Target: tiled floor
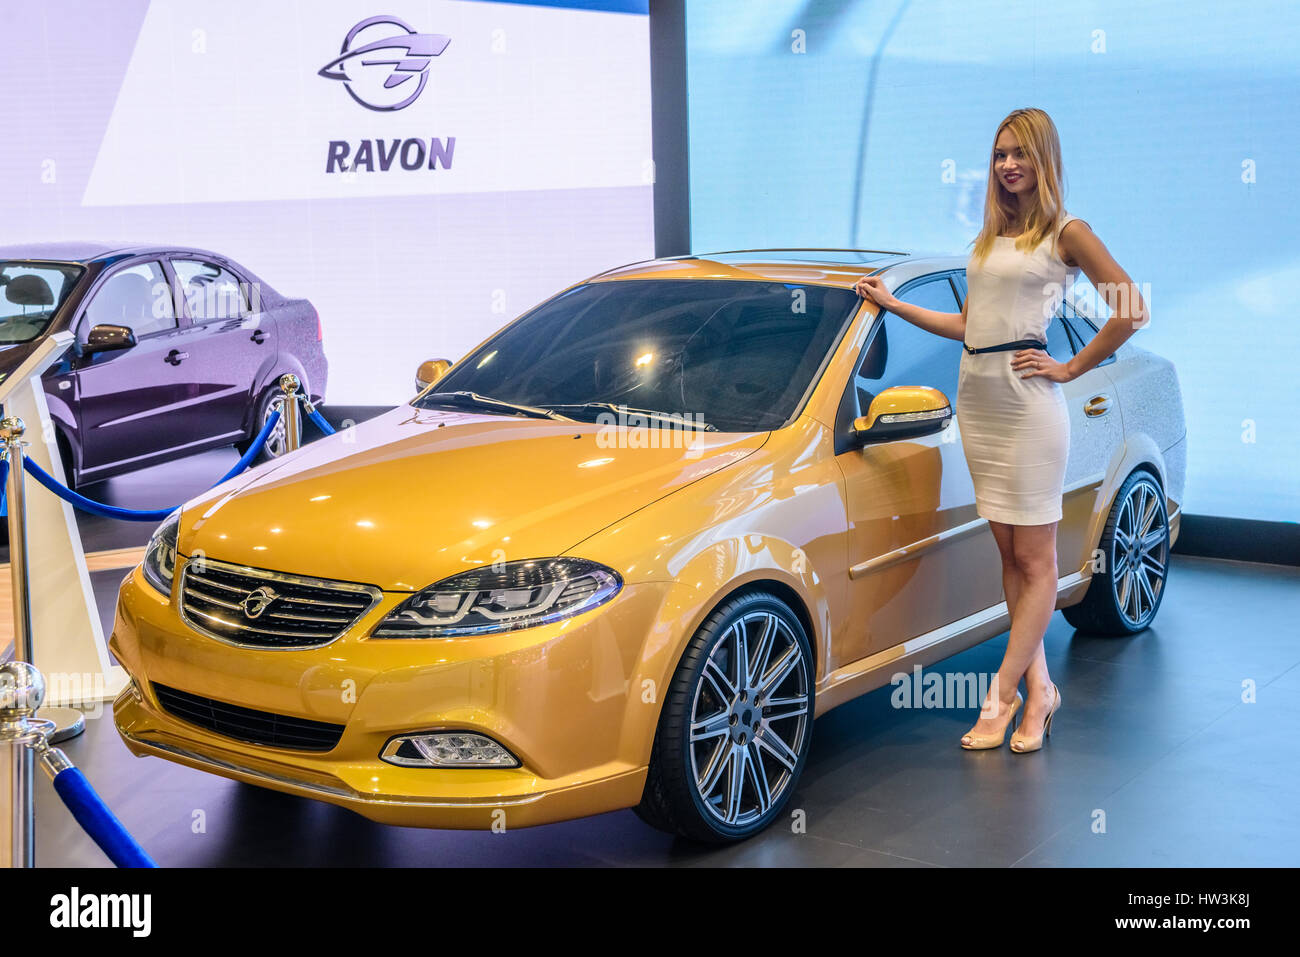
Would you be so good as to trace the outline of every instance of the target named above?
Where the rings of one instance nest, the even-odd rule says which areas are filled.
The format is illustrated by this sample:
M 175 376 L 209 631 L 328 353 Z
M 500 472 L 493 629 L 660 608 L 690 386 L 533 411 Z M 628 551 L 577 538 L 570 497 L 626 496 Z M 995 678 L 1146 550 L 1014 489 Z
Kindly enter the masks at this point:
M 133 759 L 119 742 L 106 709 L 66 750 L 149 852 L 166 865 L 544 865 L 548 864 L 929 866 L 934 865 L 1300 865 L 1300 761 L 1300 569 L 1175 556 L 1167 596 L 1154 629 L 1130 639 L 1104 639 L 1075 634 L 1058 613 L 1047 635 L 1047 652 L 1064 700 L 1048 745 L 1039 753 L 963 752 L 956 742 L 973 721 L 973 711 L 895 709 L 887 687 L 827 714 L 816 723 L 812 754 L 791 807 L 804 813 L 805 834 L 784 823 L 740 846 L 706 850 L 652 831 L 629 811 L 505 834 L 417 830 L 380 826 L 342 809 L 230 782 L 153 758 Z M 43 865 L 106 866 L 105 858 L 75 826 L 42 776 L 38 783 L 38 862 Z M 995 669 L 1006 639 L 1003 635 L 937 666 L 939 671 L 976 672 Z M 94 575 L 106 617 L 121 572 Z

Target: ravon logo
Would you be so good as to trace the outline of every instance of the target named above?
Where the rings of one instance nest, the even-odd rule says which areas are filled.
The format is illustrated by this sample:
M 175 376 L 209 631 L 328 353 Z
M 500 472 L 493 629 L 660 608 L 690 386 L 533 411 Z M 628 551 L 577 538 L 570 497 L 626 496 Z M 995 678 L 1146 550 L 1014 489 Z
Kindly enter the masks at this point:
M 368 18 L 356 24 L 346 35 L 339 56 L 327 63 L 317 74 L 323 77 L 343 82 L 345 88 L 355 101 L 370 110 L 384 112 L 400 110 L 412 104 L 420 95 L 426 86 L 431 58 L 440 55 L 450 42 L 450 36 L 418 33 L 398 17 L 383 15 Z
M 241 609 L 245 617 L 249 619 L 257 619 L 280 596 L 270 587 L 263 586 L 248 594 L 241 603 Z

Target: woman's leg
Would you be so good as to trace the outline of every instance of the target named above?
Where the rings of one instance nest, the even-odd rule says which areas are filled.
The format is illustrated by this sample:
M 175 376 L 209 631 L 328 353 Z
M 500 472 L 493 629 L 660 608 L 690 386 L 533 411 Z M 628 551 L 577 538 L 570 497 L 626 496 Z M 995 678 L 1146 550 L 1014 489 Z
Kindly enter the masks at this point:
M 1043 637 L 1055 608 L 1057 588 L 1056 522 L 1043 525 L 1016 527 L 1013 536 L 1017 567 L 1020 571 L 1020 588 L 1003 669 L 1025 675 L 1027 695 L 1020 730 L 1025 736 L 1034 737 L 1040 733 L 1053 701 L 1052 686 L 1043 645 Z
M 1056 540 L 1056 523 L 1032 526 L 1014 526 L 989 521 L 1003 560 L 1003 581 L 1011 622 L 1007 649 L 972 733 L 982 734 L 995 733 L 1005 722 L 1007 709 L 1015 697 L 1017 687 L 1022 676 L 1026 677 L 1026 711 L 1022 719 L 1026 735 L 1035 736 L 1041 728 L 1052 702 L 1051 685 L 1042 644 L 1043 636 L 1055 606 L 1057 581 Z M 1033 704 L 1033 721 L 1028 711 Z M 994 693 L 998 699 L 996 707 L 993 700 Z
M 1041 731 L 1048 712 L 1054 702 L 1053 687 L 1049 672 L 1041 639 L 1036 653 L 1024 675 L 1027 692 L 1025 710 L 1022 717 L 1021 732 L 1028 737 L 1034 737 Z
M 1014 620 L 1016 602 L 1020 591 L 1020 571 L 1015 559 L 1013 534 L 1015 526 L 990 520 L 989 525 L 1000 552 L 1003 588 L 1009 615 Z
M 1006 676 L 1006 657 L 996 675 L 981 708 L 980 717 L 970 731 L 976 734 L 996 733 L 1005 721 L 1006 710 L 1014 699 L 1020 678 L 1018 673 L 1013 679 Z M 1003 585 L 1009 613 L 1014 624 L 1016 605 L 1021 588 L 1021 573 L 1015 557 L 1014 540 L 1015 526 L 991 520 L 989 524 L 1000 553 Z

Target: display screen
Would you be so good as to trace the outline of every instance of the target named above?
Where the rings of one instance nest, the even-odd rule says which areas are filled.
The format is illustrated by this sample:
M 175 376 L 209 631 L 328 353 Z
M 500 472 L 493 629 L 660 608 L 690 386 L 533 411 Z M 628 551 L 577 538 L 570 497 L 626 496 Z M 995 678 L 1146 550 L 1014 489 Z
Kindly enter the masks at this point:
M 329 366 L 328 403 L 389 406 L 410 398 L 415 370 L 424 358 L 458 359 L 512 318 L 576 280 L 653 254 L 648 11 L 645 1 L 502 3 L 437 0 L 266 2 L 251 0 L 55 0 L 10 6 L 0 38 L 0 85 L 5 91 L 7 127 L 0 156 L 0 247 L 45 241 L 108 241 L 200 247 L 234 259 L 285 296 L 308 298 L 319 312 Z
M 1276 0 L 1239 9 L 1212 2 L 1099 0 L 1092 3 L 821 0 L 714 0 L 687 4 L 692 251 L 755 247 L 824 246 L 922 250 L 965 256 L 981 226 L 988 162 L 997 123 L 1013 109 L 1036 105 L 1051 114 L 1062 139 L 1067 211 L 1084 219 L 1142 290 L 1152 321 L 1129 341 L 1175 363 L 1186 410 L 1188 470 L 1184 508 L 1191 513 L 1287 521 L 1300 520 L 1300 431 L 1294 417 L 1300 402 L 1300 332 L 1292 297 L 1300 264 L 1300 236 L 1292 222 L 1300 201 L 1300 130 L 1292 120 L 1300 94 L 1300 5 Z

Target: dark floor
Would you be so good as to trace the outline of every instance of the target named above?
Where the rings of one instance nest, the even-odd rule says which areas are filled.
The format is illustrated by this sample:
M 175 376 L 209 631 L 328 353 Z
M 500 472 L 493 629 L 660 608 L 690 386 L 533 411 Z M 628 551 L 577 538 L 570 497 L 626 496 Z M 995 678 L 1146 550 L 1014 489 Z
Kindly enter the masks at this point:
M 888 687 L 841 707 L 817 721 L 811 757 L 791 807 L 806 812 L 807 833 L 795 834 L 785 823 L 742 845 L 721 850 L 702 849 L 651 830 L 629 811 L 505 834 L 417 830 L 376 825 L 344 809 L 238 784 L 153 758 L 133 759 L 117 738 L 107 706 L 82 737 L 63 745 L 125 824 L 162 866 L 389 865 L 810 865 L 911 866 L 947 865 L 1296 866 L 1300 860 L 1300 764 L 1296 760 L 1300 730 L 1300 568 L 1239 563 L 1175 555 L 1167 596 L 1154 628 L 1129 640 L 1077 636 L 1058 613 L 1052 621 L 1045 646 L 1064 701 L 1045 749 L 1034 754 L 962 751 L 957 741 L 974 721 L 973 710 L 895 710 Z M 106 860 L 64 811 L 43 775 L 38 782 L 38 864 L 106 867 Z M 998 665 L 1006 635 L 943 662 L 941 671 L 988 672 Z M 121 572 L 93 576 L 106 620 Z

